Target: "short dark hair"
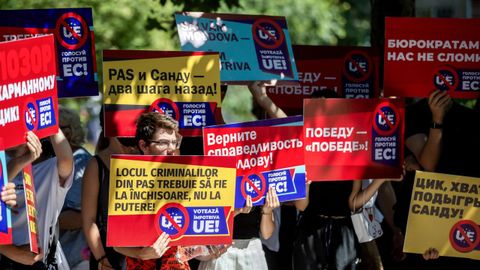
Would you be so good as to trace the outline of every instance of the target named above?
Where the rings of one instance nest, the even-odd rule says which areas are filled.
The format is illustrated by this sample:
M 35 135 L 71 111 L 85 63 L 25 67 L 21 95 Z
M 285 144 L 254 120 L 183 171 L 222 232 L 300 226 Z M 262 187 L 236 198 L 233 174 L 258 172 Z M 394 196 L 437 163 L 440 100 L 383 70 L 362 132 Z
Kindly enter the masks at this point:
M 174 131 L 178 136 L 178 122 L 171 118 L 170 116 L 156 112 L 149 112 L 141 115 L 137 121 L 135 139 L 137 145 L 140 140 L 143 140 L 148 143 L 153 139 L 154 134 L 158 128 L 162 128 L 168 130 Z

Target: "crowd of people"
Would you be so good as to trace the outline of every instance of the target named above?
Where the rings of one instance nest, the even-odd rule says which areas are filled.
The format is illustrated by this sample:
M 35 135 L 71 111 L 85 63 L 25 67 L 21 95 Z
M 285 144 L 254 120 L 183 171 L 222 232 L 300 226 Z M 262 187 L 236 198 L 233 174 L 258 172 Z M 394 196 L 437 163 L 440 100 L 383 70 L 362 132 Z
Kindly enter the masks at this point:
M 245 207 L 234 210 L 233 244 L 223 246 L 208 246 L 209 252 L 189 261 L 178 259 L 184 247 L 169 247 L 170 237 L 164 232 L 150 247 L 106 247 L 109 188 L 109 167 L 111 154 L 164 155 L 203 154 L 201 140 L 182 137 L 179 132 L 178 123 L 168 116 L 157 112 L 144 113 L 138 118 L 135 138 L 106 138 L 101 134 L 93 157 L 82 145 L 86 136 L 76 112 L 63 107 L 59 108 L 59 132 L 41 141 L 33 132 L 27 132 L 25 144 L 6 150 L 9 184 L 5 185 L 1 193 L 1 200 L 12 209 L 13 245 L 0 245 L 0 269 L 199 269 L 203 270 L 244 269 L 283 269 L 306 270 L 335 269 L 454 269 L 479 269 L 479 262 L 475 260 L 441 257 L 434 246 L 421 255 L 404 254 L 402 250 L 415 170 L 420 170 L 476 177 L 480 177 L 478 152 L 480 145 L 479 111 L 465 107 L 451 99 L 447 92 L 436 90 L 428 98 L 411 103 L 406 110 L 405 162 L 403 179 L 386 179 L 312 182 L 307 179 L 306 184 L 307 195 L 305 199 L 280 204 L 274 188 L 268 189 L 265 205 L 252 207 L 252 200 L 248 196 Z M 36 193 L 39 254 L 30 252 L 22 179 L 22 169 L 32 165 Z M 382 227 L 384 235 L 367 243 L 359 243 L 352 224 L 351 213 L 368 206 Z M 286 117 L 285 113 L 268 97 L 263 83 L 253 83 L 249 87 L 262 118 L 265 114 L 272 118 Z M 313 98 L 334 98 L 338 95 L 329 89 L 314 93 Z

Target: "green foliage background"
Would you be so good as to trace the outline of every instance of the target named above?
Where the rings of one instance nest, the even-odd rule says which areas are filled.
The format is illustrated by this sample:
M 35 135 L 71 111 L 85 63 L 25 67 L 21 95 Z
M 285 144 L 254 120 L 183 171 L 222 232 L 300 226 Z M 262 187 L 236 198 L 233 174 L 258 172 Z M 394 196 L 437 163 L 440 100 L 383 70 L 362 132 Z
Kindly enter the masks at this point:
M 96 50 L 101 90 L 101 69 L 101 51 L 107 49 L 181 50 L 176 32 L 173 14 L 177 11 L 197 11 L 231 13 L 277 15 L 286 17 L 293 44 L 318 45 L 369 45 L 370 17 L 370 0 L 364 0 L 248 0 L 189 0 L 185 1 L 169 0 L 118 0 L 114 1 L 72 0 L 68 1 L 60 0 L 25 0 L 21 1 L 0 1 L 0 9 L 60 8 L 83 7 L 92 7 L 93 11 Z M 251 112 L 251 95 L 245 87 L 230 87 L 223 105 L 223 114 L 226 122 L 235 122 L 255 119 Z M 84 121 L 89 121 L 93 116 L 91 110 L 85 111 L 86 107 L 100 107 L 100 98 L 78 98 L 76 99 L 62 99 L 61 103 L 81 112 Z

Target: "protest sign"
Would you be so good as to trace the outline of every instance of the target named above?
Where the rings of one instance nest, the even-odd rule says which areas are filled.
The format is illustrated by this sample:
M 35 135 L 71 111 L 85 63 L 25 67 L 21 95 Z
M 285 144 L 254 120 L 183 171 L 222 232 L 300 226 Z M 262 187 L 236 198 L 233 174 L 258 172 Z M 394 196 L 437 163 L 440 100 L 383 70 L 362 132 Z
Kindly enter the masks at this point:
M 56 73 L 53 35 L 34 38 L 0 43 L 0 74 L 1 78 L 0 87 L 0 133 L 3 138 L 3 147 L 6 149 L 26 142 L 25 132 L 32 131 L 40 138 L 57 133 L 58 129 L 57 119 L 58 115 Z
M 30 246 L 30 250 L 35 253 L 39 254 L 38 239 L 38 229 L 37 220 L 36 201 L 34 181 L 34 177 L 32 173 L 32 165 L 30 164 L 23 168 L 23 180 L 25 200 L 26 207 L 27 223 L 29 236 Z
M 170 245 L 225 244 L 231 244 L 232 240 L 233 214 L 235 175 L 235 157 L 171 156 L 142 156 L 112 155 L 111 164 L 107 237 L 107 246 L 151 246 L 163 232 L 169 233 L 171 240 Z
M 12 244 L 12 224 L 10 208 L 8 208 L 4 201 L 0 201 L 0 245 L 5 245 Z M 8 183 L 7 164 L 4 151 L 0 151 L 0 190 L 2 190 L 4 186 Z M 0 144 L 2 144 L 1 140 L 0 138 Z
M 373 98 L 378 97 L 379 59 L 378 52 L 372 48 L 366 47 L 315 46 L 297 45 L 293 45 L 293 50 L 295 57 L 300 83 L 299 85 L 284 85 L 268 86 L 267 89 L 268 96 L 275 102 L 275 104 L 285 110 L 303 110 L 303 99 L 310 98 L 313 92 L 329 89 L 337 92 L 338 97 L 353 98 Z
M 92 8 L 69 8 L 67 9 L 40 9 L 18 10 L 0 10 L 0 41 L 10 41 L 52 34 L 55 36 L 56 48 L 56 58 L 58 70 L 57 74 L 58 94 L 59 98 L 68 97 L 98 96 L 98 83 L 94 41 L 94 34 L 92 14 Z
M 183 136 L 201 136 L 201 127 L 215 124 L 215 109 L 221 106 L 221 95 L 220 90 L 218 53 L 145 51 L 118 51 L 106 50 L 103 54 L 105 120 L 105 130 L 106 136 L 135 137 L 136 121 L 143 112 L 156 111 L 167 114 L 179 122 L 179 127 Z
M 480 19 L 428 18 L 386 18 L 385 28 L 384 85 L 385 96 L 418 97 L 426 97 L 435 90 L 441 90 L 448 91 L 450 96 L 454 98 L 476 98 L 480 96 L 480 35 Z
M 286 21 L 284 17 L 229 14 L 218 14 L 194 12 L 175 13 L 176 23 L 181 45 L 182 51 L 214 51 L 220 53 L 221 69 L 221 81 L 232 84 L 246 84 L 250 81 L 293 80 L 297 80 L 298 78 L 291 46 L 291 43 Z
M 328 180 L 356 180 L 374 178 L 399 178 L 402 174 L 404 133 L 404 106 L 402 101 L 397 99 L 304 99 L 305 162 L 308 179 L 313 181 Z
M 303 137 L 302 116 L 250 122 L 237 124 L 214 126 L 204 128 L 204 154 L 211 156 L 233 156 L 237 158 L 236 164 L 237 168 L 235 208 L 240 208 L 245 205 L 246 197 L 250 194 L 254 206 L 264 204 L 267 191 L 270 187 L 274 187 L 280 202 L 305 198 L 305 188 L 306 184 L 305 175 L 305 169 L 303 157 Z
M 417 171 L 415 175 L 404 246 L 404 252 L 409 252 L 423 254 L 428 248 L 436 248 L 441 256 L 459 257 L 480 260 L 480 178 L 476 178 L 444 174 Z

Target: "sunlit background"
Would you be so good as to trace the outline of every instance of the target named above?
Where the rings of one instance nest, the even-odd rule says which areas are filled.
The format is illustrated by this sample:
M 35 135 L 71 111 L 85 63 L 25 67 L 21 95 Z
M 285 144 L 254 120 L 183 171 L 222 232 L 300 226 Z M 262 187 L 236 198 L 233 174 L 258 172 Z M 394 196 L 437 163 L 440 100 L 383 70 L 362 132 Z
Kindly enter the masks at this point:
M 1 1 L 0 9 L 54 8 L 93 7 L 95 39 L 99 77 L 99 89 L 102 90 L 102 63 L 101 50 L 107 49 L 181 50 L 175 27 L 173 14 L 177 11 L 197 11 L 227 13 L 277 15 L 286 17 L 293 44 L 314 45 L 335 45 L 370 46 L 370 21 L 372 6 L 385 1 L 375 0 L 256 0 L 218 0 L 214 1 L 190 0 L 185 1 L 171 0 L 131 0 L 103 1 L 81 0 L 77 1 L 47 0 L 25 0 L 21 1 Z M 431 17 L 480 17 L 480 0 L 416 0 L 413 8 L 418 16 Z M 250 110 L 252 110 L 251 94 L 245 87 L 230 86 L 223 104 L 223 115 L 225 122 L 229 123 L 256 119 Z M 100 109 L 101 96 L 89 98 L 61 99 L 60 103 L 78 111 L 84 124 L 88 127 L 88 137 L 90 145 L 94 144 L 98 130 L 98 113 Z

